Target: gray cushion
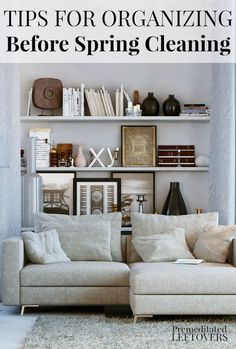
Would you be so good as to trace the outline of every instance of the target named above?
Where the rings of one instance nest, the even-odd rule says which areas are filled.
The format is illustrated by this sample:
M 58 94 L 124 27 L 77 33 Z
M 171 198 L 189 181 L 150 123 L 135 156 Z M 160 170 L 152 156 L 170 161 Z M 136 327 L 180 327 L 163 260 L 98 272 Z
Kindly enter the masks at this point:
M 175 264 L 171 262 L 161 262 L 159 263 L 135 263 L 130 265 L 131 270 L 130 275 L 130 285 L 131 289 L 134 294 L 147 294 L 151 295 L 160 294 L 172 294 L 174 295 L 181 294 L 235 294 L 236 286 L 236 268 L 229 264 L 205 263 L 197 265 L 187 265 Z
M 206 227 L 204 231 L 199 236 L 194 247 L 193 253 L 196 258 L 203 259 L 206 261 L 211 262 L 224 263 L 227 261 L 229 254 L 229 249 L 231 241 L 235 237 L 236 233 L 236 225 L 228 226 L 224 226 L 220 225 L 218 226 L 212 226 Z
M 45 264 L 59 262 L 65 262 L 70 260 L 61 247 L 57 231 L 54 229 L 53 229 L 37 234 L 33 232 L 23 232 L 22 237 L 24 241 L 24 245 L 27 256 L 32 263 Z
M 61 225 L 63 224 L 46 224 L 45 227 L 43 223 L 43 230 L 54 229 L 57 231 L 62 249 L 71 260 L 76 261 L 112 261 L 110 243 L 110 222 L 104 221 L 98 220 L 100 221 L 92 222 L 94 221 L 83 223 Z
M 194 257 L 189 250 L 185 238 L 185 233 L 184 229 L 180 228 L 176 228 L 175 230 L 167 232 L 162 234 L 158 234 L 147 236 L 138 236 L 132 240 L 133 245 L 140 256 L 144 262 L 153 262 L 170 261 L 174 261 L 178 259 L 194 259 Z
M 74 262 L 46 265 L 27 264 L 21 272 L 21 286 L 73 286 L 129 286 L 129 268 L 125 263 L 111 262 L 86 262 L 72 261 Z
M 179 228 L 184 228 L 186 236 L 186 241 L 191 252 L 199 234 L 203 231 L 203 228 L 207 225 L 218 225 L 218 213 L 193 214 L 177 216 L 169 216 L 153 214 L 148 214 L 132 213 L 132 233 L 133 237 L 157 234 L 161 234 L 174 229 Z M 134 248 L 131 248 L 131 262 L 136 262 L 141 260 Z
M 35 214 L 35 229 L 36 233 L 42 231 L 42 225 L 46 226 L 46 224 L 59 224 L 64 225 L 68 224 L 85 223 L 93 221 L 95 222 L 102 221 L 110 221 L 111 239 L 111 253 L 113 261 L 122 262 L 121 241 L 121 230 L 122 216 L 120 212 L 115 212 L 113 213 L 104 214 L 96 215 L 72 216 L 52 214 L 40 213 Z

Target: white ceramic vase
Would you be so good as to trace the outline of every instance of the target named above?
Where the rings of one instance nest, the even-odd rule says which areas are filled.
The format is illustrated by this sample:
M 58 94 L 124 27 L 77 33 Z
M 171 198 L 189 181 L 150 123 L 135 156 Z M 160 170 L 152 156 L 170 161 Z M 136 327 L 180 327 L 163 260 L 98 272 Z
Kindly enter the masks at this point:
M 206 155 L 200 155 L 196 157 L 195 162 L 197 167 L 208 167 L 209 165 L 209 157 Z
M 86 159 L 83 153 L 83 144 L 78 144 L 77 157 L 76 155 L 75 162 L 75 166 L 78 167 L 86 167 Z

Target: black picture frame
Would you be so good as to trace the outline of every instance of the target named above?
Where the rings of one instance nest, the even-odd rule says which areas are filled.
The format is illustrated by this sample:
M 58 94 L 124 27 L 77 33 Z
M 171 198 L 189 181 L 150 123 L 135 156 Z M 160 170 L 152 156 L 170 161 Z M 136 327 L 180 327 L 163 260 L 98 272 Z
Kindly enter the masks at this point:
M 58 171 L 49 171 L 37 170 L 37 174 L 41 176 L 44 184 L 45 177 L 48 177 L 48 182 L 50 177 L 57 177 L 58 179 L 54 181 L 55 185 L 51 185 L 51 189 L 50 186 L 46 191 L 43 187 L 43 212 L 50 214 L 57 214 L 74 215 L 74 180 L 76 177 L 76 172 L 72 170 L 64 171 L 56 170 Z M 71 182 L 68 190 L 60 189 L 59 185 L 60 185 L 59 179 L 66 179 L 67 176 L 72 178 L 68 178 L 68 182 Z
M 112 178 L 121 178 L 121 210 L 123 218 L 122 221 L 122 227 L 131 227 L 130 217 L 125 210 L 125 205 L 128 205 L 128 201 L 124 202 L 125 199 L 127 200 L 129 195 L 133 201 L 136 194 L 126 192 L 123 192 L 122 180 L 126 175 L 127 179 L 126 180 L 134 183 L 133 188 L 135 192 L 135 184 L 137 187 L 137 178 L 140 177 L 140 186 L 137 190 L 140 188 L 140 194 L 144 193 L 148 191 L 152 190 L 152 193 L 146 194 L 146 199 L 152 200 L 146 208 L 144 202 L 144 213 L 155 213 L 155 202 L 156 198 L 155 191 L 155 185 L 156 175 L 154 171 L 115 171 L 115 170 L 110 173 Z M 131 201 L 130 206 L 131 212 L 138 212 L 138 203 L 133 204 L 131 208 Z M 147 185 L 146 184 L 142 191 L 142 180 L 150 181 L 150 184 Z M 126 191 L 128 188 L 130 184 L 126 183 Z M 125 194 L 128 195 L 126 199 L 124 196 Z
M 122 210 L 121 209 L 121 179 L 103 178 L 75 178 L 74 181 L 74 215 L 96 214 L 103 213 L 108 213 Z M 101 202 L 104 198 L 104 196 L 99 201 L 99 206 L 98 208 L 98 202 L 96 202 L 93 208 L 91 202 L 89 202 L 90 208 L 89 208 L 86 200 L 87 207 L 83 203 L 83 208 L 81 208 L 81 195 L 80 198 L 80 202 L 78 202 L 78 183 L 81 183 L 81 186 L 85 187 L 87 182 L 87 187 L 91 189 L 91 183 L 95 183 L 94 186 L 96 187 L 101 186 L 106 183 L 114 183 L 113 188 L 116 188 L 116 200 L 112 205 L 111 202 L 104 204 L 103 202 L 103 208 Z M 84 192 L 83 195 L 84 195 L 83 200 L 87 199 L 91 193 L 88 195 L 85 188 L 82 188 Z M 97 196 L 96 201 L 99 200 L 99 195 L 98 196 L 95 188 L 95 191 Z M 115 209 L 111 206 L 116 205 Z M 110 184 L 110 189 L 112 190 Z M 85 199 L 85 194 L 87 196 Z M 101 195 L 105 195 L 103 193 Z M 107 210 L 105 209 L 107 206 Z M 86 214 L 85 212 L 86 209 Z
M 121 167 L 156 167 L 157 163 L 157 126 L 153 125 L 122 125 L 121 128 Z M 131 142 L 134 135 L 130 134 L 127 137 L 127 141 L 125 138 L 126 136 L 125 131 L 128 131 L 129 129 L 132 130 L 138 129 L 140 134 L 139 137 L 143 137 L 144 142 L 143 146 L 144 154 L 140 154 L 135 160 L 133 154 L 133 161 L 131 161 L 132 157 L 132 153 L 131 148 L 133 147 L 127 147 L 129 146 L 128 142 Z M 151 132 L 152 140 L 149 140 L 150 145 L 146 144 L 148 134 L 145 139 L 145 132 L 143 132 L 149 128 Z M 138 146 L 140 149 L 140 141 Z M 145 161 L 145 153 L 147 157 Z M 127 160 L 127 156 L 131 157 Z

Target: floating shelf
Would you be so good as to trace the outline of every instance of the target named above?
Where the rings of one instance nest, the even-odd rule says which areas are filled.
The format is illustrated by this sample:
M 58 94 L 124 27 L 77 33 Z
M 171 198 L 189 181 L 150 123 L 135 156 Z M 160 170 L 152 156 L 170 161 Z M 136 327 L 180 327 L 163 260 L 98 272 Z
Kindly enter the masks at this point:
M 41 168 L 36 170 L 39 171 L 44 172 L 48 171 L 53 172 L 59 172 L 57 171 L 64 172 L 117 172 L 208 172 L 210 168 L 206 167 L 90 167 L 92 168 L 86 167 L 49 167 L 47 168 Z M 21 171 L 26 171 L 26 168 L 21 168 Z
M 20 120 L 23 122 L 81 122 L 92 122 L 96 121 L 103 122 L 119 122 L 124 121 L 124 122 L 128 121 L 139 122 L 151 121 L 156 122 L 156 121 L 171 122 L 208 122 L 210 119 L 210 117 L 205 115 L 201 116 L 196 115 L 176 116 L 156 116 L 158 117 L 148 116 L 134 117 L 118 116 L 114 117 L 110 116 L 96 116 L 74 117 L 53 116 L 47 117 L 49 116 L 31 116 L 29 117 L 25 116 L 21 116 Z

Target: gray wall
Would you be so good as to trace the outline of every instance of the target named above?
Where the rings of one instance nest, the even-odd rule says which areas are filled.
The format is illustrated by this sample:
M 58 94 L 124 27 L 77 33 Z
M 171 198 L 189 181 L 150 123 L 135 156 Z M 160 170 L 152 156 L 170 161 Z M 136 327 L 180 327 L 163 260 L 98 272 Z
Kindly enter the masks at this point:
M 0 64 L 0 136 L 3 137 L 6 148 L 5 150 L 1 149 L 0 157 L 3 151 L 6 151 L 9 167 L 4 169 L 0 169 L 0 258 L 2 253 L 2 241 L 6 238 L 12 236 L 19 235 L 20 231 L 20 198 L 21 194 L 20 179 L 20 158 L 19 154 L 20 144 L 20 123 L 19 118 L 20 110 L 19 91 L 20 93 L 19 81 L 18 66 L 11 64 Z M 0 274 L 1 272 L 1 263 L 0 265 Z

